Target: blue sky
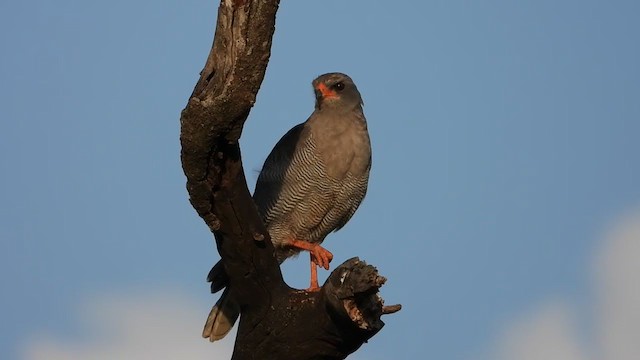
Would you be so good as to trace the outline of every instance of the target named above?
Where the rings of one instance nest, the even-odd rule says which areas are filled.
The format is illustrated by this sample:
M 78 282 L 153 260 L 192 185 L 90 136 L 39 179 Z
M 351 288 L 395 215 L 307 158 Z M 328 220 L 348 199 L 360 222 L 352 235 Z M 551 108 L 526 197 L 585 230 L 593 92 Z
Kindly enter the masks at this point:
M 640 260 L 638 216 L 633 215 L 640 204 L 640 42 L 639 3 L 632 1 L 325 1 L 282 1 L 269 69 L 240 143 L 251 189 L 263 160 L 279 137 L 313 111 L 312 78 L 325 72 L 340 71 L 351 75 L 363 95 L 374 151 L 370 187 L 364 203 L 350 223 L 324 243 L 335 255 L 334 266 L 355 255 L 376 266 L 389 280 L 381 293 L 388 303 L 403 303 L 402 312 L 385 318 L 387 326 L 352 358 L 523 359 L 522 349 L 558 348 L 559 353 L 541 358 L 627 360 L 640 353 L 639 345 L 614 336 L 618 317 L 639 320 L 626 326 L 640 332 L 640 306 L 605 306 L 634 303 L 627 293 L 640 293 L 640 284 L 629 275 Z M 209 308 L 216 298 L 208 293 L 205 275 L 218 257 L 209 231 L 189 204 L 179 160 L 179 114 L 193 88 L 211 45 L 216 1 L 128 2 L 36 1 L 0 3 L 0 204 L 0 273 L 2 277 L 0 352 L 12 359 L 172 358 L 172 352 L 205 359 L 228 352 L 230 343 L 210 344 L 198 338 Z M 284 264 L 284 276 L 291 285 L 305 287 L 308 277 L 305 257 Z M 627 311 L 608 316 L 610 307 Z M 549 346 L 545 334 L 558 334 Z M 613 355 L 612 347 L 629 351 Z

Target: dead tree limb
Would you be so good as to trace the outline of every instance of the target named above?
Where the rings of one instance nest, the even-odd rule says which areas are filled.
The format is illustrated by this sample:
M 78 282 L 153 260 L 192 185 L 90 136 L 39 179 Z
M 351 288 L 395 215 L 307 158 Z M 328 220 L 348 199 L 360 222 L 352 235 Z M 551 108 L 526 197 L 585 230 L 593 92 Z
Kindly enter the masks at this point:
M 320 292 L 311 294 L 290 288 L 283 280 L 269 236 L 258 214 L 247 187 L 238 141 L 266 71 L 279 0 L 221 0 L 213 45 L 195 88 L 181 116 L 181 159 L 191 203 L 215 235 L 216 243 L 236 299 L 242 307 L 240 323 L 232 360 L 255 359 L 344 359 L 380 330 L 384 324 L 380 319 L 382 314 L 398 311 L 400 307 L 384 307 L 377 291 L 385 280 L 374 268 L 355 258 L 348 260 L 334 270 Z

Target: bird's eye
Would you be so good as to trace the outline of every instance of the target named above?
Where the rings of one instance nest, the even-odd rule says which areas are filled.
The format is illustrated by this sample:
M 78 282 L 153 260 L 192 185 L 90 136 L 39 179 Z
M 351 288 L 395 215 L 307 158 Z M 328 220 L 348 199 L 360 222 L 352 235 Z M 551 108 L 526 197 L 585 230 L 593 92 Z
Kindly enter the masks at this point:
M 334 88 L 339 91 L 343 90 L 345 87 L 345 86 L 343 82 L 339 82 L 334 85 Z

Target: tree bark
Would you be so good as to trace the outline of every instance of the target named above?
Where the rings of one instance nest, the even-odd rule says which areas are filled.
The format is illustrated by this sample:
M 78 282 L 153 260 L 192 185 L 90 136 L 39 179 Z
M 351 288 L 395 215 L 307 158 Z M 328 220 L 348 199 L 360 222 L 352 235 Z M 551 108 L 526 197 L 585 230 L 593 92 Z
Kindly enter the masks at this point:
M 181 158 L 191 204 L 213 233 L 230 283 L 242 310 L 232 360 L 259 359 L 343 359 L 358 348 L 382 328 L 381 314 L 399 311 L 400 305 L 385 307 L 377 291 L 385 280 L 373 267 L 356 258 L 348 260 L 333 271 L 319 292 L 311 293 L 290 288 L 284 281 L 268 234 L 258 214 L 247 187 L 238 140 L 266 71 L 274 30 L 279 0 L 221 0 L 213 45 L 203 70 L 186 107 L 181 113 Z

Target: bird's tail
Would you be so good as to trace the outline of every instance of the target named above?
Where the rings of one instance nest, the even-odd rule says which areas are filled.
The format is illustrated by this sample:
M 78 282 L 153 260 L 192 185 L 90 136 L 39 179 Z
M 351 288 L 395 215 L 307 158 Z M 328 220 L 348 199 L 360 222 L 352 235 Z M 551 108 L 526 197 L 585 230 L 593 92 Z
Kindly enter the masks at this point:
M 204 327 L 202 334 L 203 338 L 207 338 L 212 342 L 224 338 L 234 325 L 240 314 L 240 309 L 238 304 L 233 299 L 229 292 L 229 288 L 226 288 L 222 295 L 210 312 Z

